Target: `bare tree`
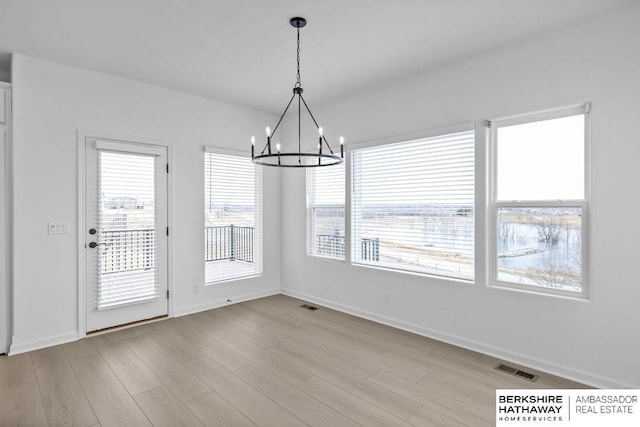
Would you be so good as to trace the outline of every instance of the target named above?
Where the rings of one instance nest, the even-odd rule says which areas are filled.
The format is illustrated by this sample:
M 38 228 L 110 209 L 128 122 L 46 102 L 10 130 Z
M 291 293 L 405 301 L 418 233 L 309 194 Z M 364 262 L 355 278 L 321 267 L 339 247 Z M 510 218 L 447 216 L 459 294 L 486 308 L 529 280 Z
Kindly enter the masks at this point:
M 556 289 L 561 288 L 565 278 L 562 270 L 550 264 L 543 267 L 530 268 L 526 270 L 526 276 L 537 285 Z
M 505 222 L 501 222 L 499 228 L 499 238 L 502 244 L 507 247 L 509 243 L 514 243 L 514 228 L 512 224 Z
M 499 239 L 505 249 L 506 250 L 516 244 L 520 246 L 524 246 L 529 242 L 526 236 L 519 232 L 519 228 L 518 225 L 514 225 L 513 223 L 501 222 L 498 229 Z
M 542 222 L 536 224 L 538 235 L 538 240 L 548 245 L 556 245 L 560 239 L 561 234 L 563 230 L 561 226 L 558 222 L 547 220 L 543 220 Z
M 542 267 L 534 267 L 527 269 L 525 273 L 526 277 L 539 286 L 557 289 L 561 289 L 565 287 L 572 287 L 579 290 L 582 285 L 581 282 L 581 273 L 576 273 L 547 261 L 546 265 Z
M 578 271 L 582 271 L 582 253 L 581 238 L 579 234 L 570 238 L 568 242 L 567 255 L 569 263 Z

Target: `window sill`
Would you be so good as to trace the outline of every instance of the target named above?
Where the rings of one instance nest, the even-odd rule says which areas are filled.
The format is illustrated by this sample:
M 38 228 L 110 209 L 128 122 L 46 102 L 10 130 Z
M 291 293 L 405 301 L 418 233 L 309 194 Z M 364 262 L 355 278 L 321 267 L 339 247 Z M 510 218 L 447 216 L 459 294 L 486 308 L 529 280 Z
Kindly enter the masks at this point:
M 359 268 L 368 268 L 372 269 L 385 271 L 397 274 L 416 276 L 420 277 L 458 283 L 466 285 L 472 285 L 476 284 L 475 279 L 466 279 L 444 276 L 431 273 L 408 270 L 400 269 L 387 266 L 383 266 L 361 263 L 351 262 L 351 266 Z
M 226 284 L 226 283 L 249 279 L 257 278 L 262 276 L 262 273 L 256 273 L 258 274 L 254 274 L 245 276 L 229 278 L 218 280 L 217 281 L 205 282 L 204 285 L 206 287 L 216 285 Z
M 326 257 L 318 255 L 312 255 L 306 254 L 306 258 L 310 260 L 326 261 L 331 262 L 342 264 L 346 264 L 346 260 L 344 259 L 334 258 L 330 257 Z
M 534 295 L 545 297 L 550 297 L 574 301 L 590 303 L 591 299 L 589 294 L 583 292 L 579 293 L 574 293 L 566 291 L 556 291 L 551 289 L 541 288 L 530 286 L 513 284 L 495 281 L 491 281 L 485 287 L 492 289 L 509 291 L 523 294 Z

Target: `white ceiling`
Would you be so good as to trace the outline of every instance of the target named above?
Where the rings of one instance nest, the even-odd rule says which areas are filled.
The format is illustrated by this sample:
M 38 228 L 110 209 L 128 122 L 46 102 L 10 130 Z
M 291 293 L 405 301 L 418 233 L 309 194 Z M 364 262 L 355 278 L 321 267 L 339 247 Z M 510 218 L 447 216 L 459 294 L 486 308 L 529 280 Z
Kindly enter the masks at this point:
M 370 86 L 401 78 L 577 21 L 634 0 L 39 0 L 0 0 L 0 52 L 16 52 L 120 76 L 139 81 L 273 112 L 280 112 L 287 100 L 295 80 L 295 31 L 288 23 L 290 16 L 304 16 L 310 23 L 301 31 L 302 81 L 308 103 L 314 105 L 363 90 Z M 0 53 L 0 69 L 7 64 L 7 56 Z

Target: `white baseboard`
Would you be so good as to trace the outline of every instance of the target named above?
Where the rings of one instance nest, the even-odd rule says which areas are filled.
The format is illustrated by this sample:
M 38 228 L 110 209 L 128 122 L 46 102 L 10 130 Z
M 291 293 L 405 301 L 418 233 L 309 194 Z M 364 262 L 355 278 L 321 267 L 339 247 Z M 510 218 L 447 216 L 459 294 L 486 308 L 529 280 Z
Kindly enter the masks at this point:
M 16 342 L 15 337 L 8 353 L 10 356 L 62 344 L 79 340 L 79 336 L 77 331 L 70 332 L 48 338 L 24 342 Z M 269 296 L 281 294 L 281 288 L 275 289 L 237 296 L 233 298 L 232 302 L 225 300 L 212 301 L 204 304 L 193 306 L 176 310 L 174 314 L 177 317 L 195 313 L 232 304 Z
M 226 299 L 220 300 L 210 301 L 206 303 L 188 307 L 176 309 L 173 316 L 178 317 L 196 313 L 233 304 L 274 295 L 277 295 L 282 293 L 280 288 L 275 289 L 257 292 L 234 297 L 231 302 Z
M 526 355 L 465 338 L 434 330 L 413 324 L 344 305 L 308 294 L 288 289 L 282 289 L 282 294 L 308 301 L 349 314 L 413 333 L 487 355 L 509 362 L 531 368 L 597 388 L 622 389 L 639 389 L 640 385 L 634 385 L 578 370 L 551 362 L 531 357 Z
M 15 341 L 15 336 L 10 347 L 9 354 L 11 356 L 48 347 L 67 343 L 78 340 L 78 331 L 74 331 L 63 334 L 47 338 L 29 341 L 20 343 Z

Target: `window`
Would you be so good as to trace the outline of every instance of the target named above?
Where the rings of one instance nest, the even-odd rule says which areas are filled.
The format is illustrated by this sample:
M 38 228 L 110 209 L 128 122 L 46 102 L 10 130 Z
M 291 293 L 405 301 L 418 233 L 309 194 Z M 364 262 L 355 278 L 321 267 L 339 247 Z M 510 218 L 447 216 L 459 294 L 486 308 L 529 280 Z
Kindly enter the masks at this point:
M 345 260 L 345 169 L 343 164 L 327 167 L 316 167 L 307 169 L 306 181 L 307 189 L 307 255 L 331 258 L 341 260 Z
M 491 208 L 493 242 L 492 247 L 492 282 L 500 285 L 560 294 L 586 295 L 585 256 L 586 252 L 587 212 L 587 152 L 588 106 L 579 107 L 491 122 L 492 165 Z
M 204 232 L 205 248 L 205 282 L 209 283 L 245 277 L 260 274 L 262 269 L 261 255 L 262 237 L 262 217 L 261 213 L 262 199 L 261 171 L 252 163 L 249 157 L 231 155 L 226 152 L 208 149 L 205 155 L 205 228 Z
M 474 130 L 466 130 L 461 132 L 445 134 L 421 139 L 356 149 L 352 150 L 352 197 L 351 201 L 352 235 L 352 259 L 355 264 L 383 267 L 468 280 L 474 280 Z

